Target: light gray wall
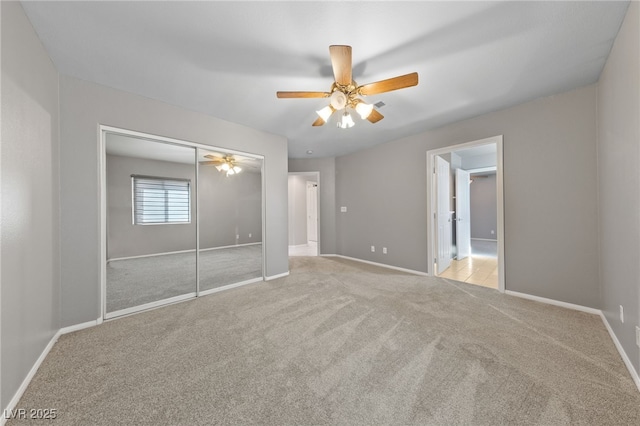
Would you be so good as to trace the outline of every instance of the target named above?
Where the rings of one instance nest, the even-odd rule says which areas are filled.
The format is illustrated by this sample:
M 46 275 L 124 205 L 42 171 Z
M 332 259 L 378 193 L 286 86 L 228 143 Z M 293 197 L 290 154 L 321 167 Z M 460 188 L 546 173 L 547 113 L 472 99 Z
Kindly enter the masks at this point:
M 322 157 L 324 158 L 300 159 L 289 159 L 289 172 L 307 172 L 314 171 L 319 172 L 319 181 L 320 203 L 319 208 L 320 228 L 319 254 L 337 254 L 336 239 L 336 216 L 341 214 L 339 211 L 340 207 L 336 204 L 336 178 L 335 157 Z
M 124 257 L 193 249 L 196 243 L 196 194 L 195 165 L 112 155 L 108 155 L 106 161 L 107 189 L 107 214 L 108 246 L 107 255 L 108 259 Z M 199 177 L 200 245 L 201 249 L 256 242 L 260 242 L 262 233 L 261 174 L 246 171 L 228 177 L 212 166 L 200 167 Z M 132 224 L 132 213 L 131 178 L 133 174 L 187 179 L 191 180 L 191 224 L 180 224 L 143 226 Z
M 632 1 L 600 78 L 598 86 L 598 171 L 600 258 L 600 278 L 602 285 L 602 309 L 608 321 L 636 370 L 640 371 L 639 349 L 635 344 L 635 326 L 639 325 L 640 285 L 640 170 L 638 166 L 640 159 L 640 67 L 639 63 L 640 49 L 640 4 Z M 621 323 L 619 313 L 619 305 L 624 305 L 625 323 Z
M 496 175 L 492 174 L 484 178 L 475 178 L 470 186 L 470 190 L 471 238 L 488 239 L 497 240 L 497 208 Z M 490 234 L 493 229 L 494 234 Z
M 196 244 L 196 238 L 195 219 L 196 215 L 195 190 L 195 165 L 112 155 L 106 156 L 107 197 L 107 259 L 193 249 Z M 191 180 L 191 212 L 192 222 L 188 224 L 156 225 L 149 226 L 137 225 L 132 225 L 132 195 L 131 178 L 133 174 L 187 179 Z
M 202 114 L 67 76 L 60 75 L 60 102 L 61 224 L 62 325 L 66 326 L 94 320 L 100 316 L 100 257 L 99 158 L 98 129 L 101 124 L 261 155 L 265 155 L 266 227 L 264 234 L 266 246 L 266 275 L 271 276 L 288 272 L 287 230 L 287 143 L 285 138 L 269 134 Z
M 466 157 L 462 159 L 462 168 L 466 170 L 481 168 L 492 167 L 496 167 L 496 159 L 497 157 L 495 153 L 491 154 L 488 154 Z
M 199 183 L 200 199 L 199 203 L 200 219 L 200 245 L 202 249 L 260 242 L 262 241 L 262 187 L 261 174 L 245 170 L 240 173 L 228 177 L 212 166 L 202 166 L 199 171 Z
M 298 245 L 307 244 L 307 204 L 306 194 L 307 196 L 306 182 L 314 180 L 311 177 L 302 175 L 289 175 L 289 245 Z
M 18 2 L 1 2 L 1 106 L 2 116 L 0 166 L 2 203 L 0 248 L 1 310 L 1 410 L 6 407 L 47 345 L 60 327 L 59 213 L 59 197 L 58 74 Z
M 337 242 L 339 254 L 425 272 L 427 268 L 427 245 L 429 237 L 426 224 L 426 151 L 504 134 L 505 261 L 507 289 L 591 307 L 598 307 L 600 303 L 597 257 L 596 139 L 596 86 L 590 86 L 544 98 L 381 145 L 336 159 L 336 205 L 348 206 L 348 213 L 337 214 Z M 370 252 L 371 245 L 388 247 L 388 254 Z

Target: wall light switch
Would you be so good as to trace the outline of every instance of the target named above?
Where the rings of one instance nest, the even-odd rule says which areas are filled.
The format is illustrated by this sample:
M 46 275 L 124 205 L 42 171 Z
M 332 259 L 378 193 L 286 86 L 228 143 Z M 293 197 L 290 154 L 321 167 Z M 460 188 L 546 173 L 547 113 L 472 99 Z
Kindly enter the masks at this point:
M 346 206 L 342 206 L 340 209 L 340 210 L 342 213 L 347 212 L 347 208 Z
M 372 245 L 371 248 L 371 252 L 375 252 L 375 246 Z

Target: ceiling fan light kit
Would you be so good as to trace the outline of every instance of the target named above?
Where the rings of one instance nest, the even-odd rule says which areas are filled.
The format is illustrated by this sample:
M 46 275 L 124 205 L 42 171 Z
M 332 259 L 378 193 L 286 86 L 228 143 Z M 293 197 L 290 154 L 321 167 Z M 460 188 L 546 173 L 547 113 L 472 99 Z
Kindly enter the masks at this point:
M 363 101 L 360 96 L 373 95 L 418 85 L 418 73 L 413 73 L 359 86 L 352 78 L 352 51 L 351 46 L 343 45 L 331 45 L 329 49 L 335 80 L 329 92 L 291 92 L 277 91 L 277 98 L 330 98 L 329 105 L 315 112 L 320 116 L 311 126 L 321 126 L 325 124 L 335 111 L 344 111 L 336 126 L 343 129 L 353 127 L 355 123 L 347 109 L 354 109 L 362 119 L 367 120 L 374 124 L 384 118 L 373 106 Z
M 242 168 L 236 165 L 236 159 L 231 156 L 218 157 L 213 155 L 205 155 L 204 157 L 209 160 L 201 163 L 202 164 L 211 164 L 215 165 L 216 169 L 221 172 L 226 172 L 227 177 L 241 172 Z

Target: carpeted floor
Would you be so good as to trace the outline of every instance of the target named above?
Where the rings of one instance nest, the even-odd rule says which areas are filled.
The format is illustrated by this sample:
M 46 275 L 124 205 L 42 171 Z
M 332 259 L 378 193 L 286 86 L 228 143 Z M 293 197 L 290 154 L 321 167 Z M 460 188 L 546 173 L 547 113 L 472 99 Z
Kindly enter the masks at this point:
M 138 258 L 109 261 L 107 265 L 107 312 L 111 312 L 196 292 L 196 258 L 194 252 L 188 252 Z M 262 278 L 262 244 L 253 244 L 240 246 L 201 251 L 199 260 L 200 268 L 200 290 L 204 291 L 256 278 Z
M 640 395 L 598 316 L 506 296 L 494 290 L 441 279 L 413 276 L 345 260 L 313 257 L 292 258 L 290 277 L 258 283 L 108 322 L 93 328 L 61 336 L 18 404 L 18 408 L 57 408 L 58 418 L 46 424 L 75 425 L 197 425 L 232 424 L 291 425 L 325 424 L 358 425 L 388 424 L 453 425 L 564 425 L 569 424 L 640 425 Z M 31 421 L 10 421 L 8 425 L 35 424 Z

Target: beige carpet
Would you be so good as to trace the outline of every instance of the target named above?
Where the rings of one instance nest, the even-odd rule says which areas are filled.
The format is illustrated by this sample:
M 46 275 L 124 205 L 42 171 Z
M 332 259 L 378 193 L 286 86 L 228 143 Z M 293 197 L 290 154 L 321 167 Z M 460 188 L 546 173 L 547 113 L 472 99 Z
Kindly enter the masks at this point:
M 125 318 L 61 337 L 18 404 L 18 408 L 57 408 L 58 420 L 45 422 L 9 421 L 8 425 L 29 424 L 92 425 L 183 425 L 250 424 L 281 425 L 318 424 L 368 425 L 382 424 L 475 425 L 519 424 L 560 425 L 567 424 L 640 425 L 640 396 L 599 317 L 503 295 L 497 291 L 435 278 L 412 276 L 344 260 L 293 257 L 290 277 L 250 285 Z

